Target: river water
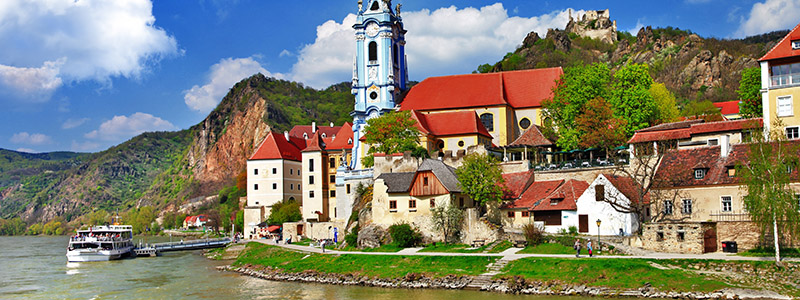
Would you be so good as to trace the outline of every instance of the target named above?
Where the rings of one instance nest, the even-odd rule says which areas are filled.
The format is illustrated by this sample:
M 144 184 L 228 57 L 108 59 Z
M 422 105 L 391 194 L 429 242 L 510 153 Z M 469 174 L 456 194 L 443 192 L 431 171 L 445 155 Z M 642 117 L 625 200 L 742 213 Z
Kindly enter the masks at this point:
M 215 267 L 229 262 L 208 260 L 202 255 L 202 251 L 169 252 L 155 258 L 140 258 L 103 262 L 81 263 L 67 263 L 65 254 L 68 237 L 23 237 L 0 237 L 0 299 L 328 299 L 435 300 L 444 299 L 475 300 L 488 298 L 505 300 L 520 299 L 552 300 L 579 299 L 570 297 L 520 296 L 470 291 L 393 289 L 279 282 L 270 281 L 243 276 L 233 273 L 216 271 Z M 147 242 L 164 241 L 150 238 Z

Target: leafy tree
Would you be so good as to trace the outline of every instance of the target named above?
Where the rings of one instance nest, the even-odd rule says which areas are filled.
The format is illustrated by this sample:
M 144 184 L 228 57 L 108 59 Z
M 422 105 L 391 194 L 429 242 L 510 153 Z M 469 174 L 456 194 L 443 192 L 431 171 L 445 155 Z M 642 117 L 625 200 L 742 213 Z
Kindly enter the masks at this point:
M 441 231 L 443 235 L 443 240 L 447 243 L 454 242 L 458 236 L 457 234 L 463 221 L 463 210 L 453 205 L 449 204 L 449 205 L 438 206 L 432 209 L 432 221 L 435 229 Z
M 482 64 L 477 67 L 477 72 L 480 73 L 487 73 L 491 72 L 492 68 L 492 66 L 488 64 Z
M 236 212 L 235 221 L 234 221 L 236 228 L 235 226 L 236 231 L 243 231 L 244 227 L 244 210 L 238 210 L 240 211 Z
M 367 167 L 374 165 L 374 159 L 373 155 L 376 153 L 401 153 L 405 151 L 412 151 L 412 154 L 419 155 L 427 155 L 427 151 L 419 145 L 419 131 L 415 126 L 416 122 L 411 117 L 410 111 L 399 111 L 397 112 L 390 112 L 379 117 L 367 120 L 367 124 L 364 128 L 366 143 L 370 145 L 367 156 L 363 158 L 362 163 Z
M 708 122 L 721 121 L 722 117 L 718 108 L 711 102 L 707 100 L 700 101 L 691 101 L 687 103 L 684 107 L 682 111 L 683 116 L 691 118 L 702 119 Z
M 397 224 L 391 225 L 388 229 L 393 242 L 396 245 L 403 248 L 411 247 L 419 243 L 422 238 L 420 233 L 413 228 L 407 223 Z
M 742 75 L 737 93 L 741 101 L 740 108 L 740 114 L 746 118 L 755 118 L 763 115 L 760 89 L 761 87 L 761 71 L 759 67 L 754 67 L 745 69 L 742 71 Z
M 299 204 L 296 200 L 284 200 L 284 201 L 276 203 L 271 207 L 270 215 L 267 220 L 267 224 L 272 225 L 280 225 L 286 222 L 293 222 L 298 221 L 302 219 L 302 215 Z
M 631 136 L 635 130 L 649 127 L 653 120 L 657 109 L 655 101 L 649 91 L 653 82 L 647 64 L 630 64 L 619 69 L 614 75 L 614 81 L 611 88 L 609 101 L 614 109 L 615 115 L 627 122 L 625 130 L 627 136 Z
M 495 158 L 487 154 L 481 154 L 473 153 L 464 157 L 462 165 L 455 170 L 455 172 L 460 183 L 463 191 L 479 204 L 485 205 L 491 202 L 500 202 L 503 193 L 501 187 L 504 182 L 501 169 Z
M 612 148 L 626 143 L 625 127 L 626 121 L 614 117 L 611 107 L 603 98 L 595 98 L 587 103 L 583 110 L 583 113 L 576 118 L 576 123 L 578 130 L 584 133 L 578 146 L 585 148 L 598 147 L 606 150 L 606 157 L 610 153 Z
M 54 219 L 43 225 L 42 232 L 42 233 L 48 235 L 62 235 L 65 233 L 66 229 L 61 220 L 57 219 Z
M 26 226 L 25 222 L 21 220 L 22 219 L 18 217 L 6 220 L 4 219 L 0 219 L 0 235 L 20 235 L 24 234 L 26 230 Z
M 655 103 L 656 107 L 656 112 L 654 118 L 655 122 L 662 123 L 666 123 L 678 121 L 680 114 L 675 96 L 667 89 L 663 83 L 654 82 L 650 87 L 649 92 Z
M 39 223 L 35 223 L 28 227 L 26 234 L 29 235 L 39 235 L 43 233 L 43 224 Z
M 611 80 L 610 69 L 605 64 L 596 63 L 591 65 L 582 65 L 566 68 L 553 91 L 554 95 L 552 99 L 548 99 L 543 102 L 544 109 L 542 118 L 552 122 L 552 126 L 544 131 L 554 131 L 559 137 L 556 142 L 561 149 L 577 149 L 581 134 L 575 126 L 575 119 L 581 112 L 584 105 L 590 100 L 598 97 L 607 98 L 608 92 L 608 86 Z
M 84 218 L 84 224 L 91 226 L 107 224 L 111 223 L 111 216 L 106 210 L 102 209 L 97 210 L 87 214 Z
M 741 177 L 741 189 L 747 193 L 743 198 L 744 206 L 754 222 L 761 226 L 763 232 L 769 232 L 769 228 L 772 227 L 776 259 L 776 263 L 780 263 L 779 236 L 798 236 L 800 232 L 800 207 L 794 191 L 788 186 L 792 180 L 797 180 L 798 150 L 797 145 L 788 143 L 786 138 L 780 130 L 774 130 L 765 137 L 761 135 L 754 135 L 754 142 L 750 144 L 747 159 L 742 161 L 737 165 L 736 174 Z M 783 128 L 782 124 L 777 121 L 772 128 Z M 779 235 L 779 230 L 783 231 L 783 235 Z

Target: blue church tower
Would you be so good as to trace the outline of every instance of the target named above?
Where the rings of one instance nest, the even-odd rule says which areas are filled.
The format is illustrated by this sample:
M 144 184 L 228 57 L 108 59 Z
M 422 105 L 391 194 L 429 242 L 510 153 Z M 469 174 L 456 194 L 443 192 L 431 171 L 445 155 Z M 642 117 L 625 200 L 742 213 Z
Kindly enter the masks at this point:
M 393 11 L 391 0 L 367 0 L 365 6 L 363 1 L 359 0 L 357 20 L 354 25 L 357 48 L 353 66 L 352 93 L 355 97 L 354 111 L 350 114 L 354 117 L 353 126 L 354 134 L 353 153 L 349 168 L 356 169 L 362 169 L 360 160 L 365 153 L 362 144 L 359 140 L 363 135 L 367 119 L 376 117 L 394 109 L 402 93 L 407 87 L 407 68 L 405 50 L 405 32 L 400 14 L 400 4 Z

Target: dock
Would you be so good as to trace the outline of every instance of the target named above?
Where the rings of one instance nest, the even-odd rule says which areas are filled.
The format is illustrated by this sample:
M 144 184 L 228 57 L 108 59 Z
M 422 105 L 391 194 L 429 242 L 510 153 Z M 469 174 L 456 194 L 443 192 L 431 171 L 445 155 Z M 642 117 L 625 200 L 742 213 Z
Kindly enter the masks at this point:
M 141 244 L 134 249 L 134 254 L 138 257 L 149 257 L 158 256 L 163 252 L 182 251 L 217 248 L 224 247 L 233 241 L 229 238 L 220 238 L 216 239 L 207 239 L 172 242 L 148 244 Z

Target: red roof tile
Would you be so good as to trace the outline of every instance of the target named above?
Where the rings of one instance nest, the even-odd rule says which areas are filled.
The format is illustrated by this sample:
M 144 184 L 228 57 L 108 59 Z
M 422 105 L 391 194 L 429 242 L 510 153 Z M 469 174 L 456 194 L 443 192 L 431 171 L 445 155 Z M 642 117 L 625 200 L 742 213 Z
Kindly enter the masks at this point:
M 563 72 L 561 67 L 552 68 L 480 74 L 472 74 L 432 77 L 425 79 L 411 89 L 400 105 L 402 110 L 439 110 L 506 105 L 516 108 L 540 107 L 543 100 L 552 96 L 552 88 L 556 85 L 555 81 Z
M 295 125 L 289 132 L 290 136 L 294 137 L 303 138 L 309 137 L 313 134 L 312 125 Z M 332 137 L 338 133 L 342 126 L 317 126 L 316 132 L 324 133 L 325 138 Z M 306 136 L 303 135 L 306 134 Z
M 346 122 L 335 135 L 331 142 L 326 144 L 326 150 L 341 150 L 343 149 L 348 150 L 352 149 L 353 137 L 352 123 Z
M 533 169 L 525 172 L 510 173 L 502 174 L 504 180 L 503 189 L 504 192 L 503 199 L 510 200 L 519 198 L 523 191 L 527 188 L 532 184 L 535 177 L 534 176 Z
M 800 24 L 796 25 L 789 34 L 788 34 L 779 42 L 768 52 L 762 57 L 758 60 L 761 61 L 774 60 L 778 59 L 791 57 L 800 56 L 800 49 L 793 51 L 791 43 L 796 40 L 800 40 Z
M 425 131 L 435 136 L 450 136 L 472 134 L 478 134 L 486 137 L 491 138 L 490 134 L 483 125 L 478 116 L 474 111 L 457 111 L 455 112 L 447 112 L 424 114 L 413 114 L 421 120 L 420 125 L 425 124 L 423 133 Z
M 531 146 L 535 147 L 540 146 L 552 146 L 555 144 L 546 138 L 542 133 L 538 126 L 534 125 L 529 128 L 518 138 L 507 146 Z
M 525 208 L 529 209 L 534 207 L 539 201 L 547 197 L 557 190 L 559 186 L 564 183 L 564 180 L 554 180 L 550 181 L 542 181 L 534 182 L 526 189 L 522 193 L 520 197 L 516 200 L 503 206 L 503 208 Z
M 610 183 L 626 197 L 631 201 L 638 201 L 642 192 L 641 185 L 635 182 L 632 178 L 625 176 L 621 176 L 613 174 L 602 174 Z M 643 197 L 646 203 L 650 202 L 649 201 L 649 194 L 645 194 Z
M 690 128 L 692 124 L 701 123 L 705 121 L 702 119 L 688 119 L 681 121 L 668 123 L 664 123 L 649 127 L 638 130 L 635 132 L 644 132 L 661 131 L 666 130 L 686 128 Z
M 550 195 L 538 203 L 532 210 L 537 211 L 569 210 L 577 210 L 577 206 L 576 201 L 588 187 L 589 183 L 582 181 L 570 179 L 560 186 Z
M 306 147 L 304 140 L 290 137 L 290 141 L 286 140 L 283 134 L 274 132 L 270 132 L 255 152 L 248 160 L 288 159 L 286 160 L 301 161 L 301 149 Z
M 325 143 L 323 139 L 320 135 L 320 134 L 319 130 L 311 135 L 307 141 L 307 146 L 306 148 L 302 150 L 302 152 L 306 152 L 321 151 L 325 148 Z
M 691 130 L 687 128 L 682 129 L 676 129 L 660 131 L 646 132 L 636 132 L 632 138 L 628 142 L 628 144 L 633 144 L 637 143 L 657 141 L 668 140 L 687 139 L 691 137 Z
M 637 131 L 634 135 L 628 142 L 630 144 L 657 141 L 686 139 L 691 138 L 692 135 L 710 133 L 734 131 L 739 131 L 750 128 L 759 128 L 763 127 L 763 121 L 760 117 L 753 119 L 744 119 L 725 121 L 709 122 L 699 119 L 662 124 Z
M 720 108 L 720 113 L 724 115 L 738 114 L 740 109 L 739 104 L 740 100 L 733 100 L 735 101 L 717 102 L 713 103 L 714 107 Z
M 740 131 L 744 129 L 755 128 L 763 128 L 763 119 L 759 118 L 753 119 L 744 119 L 727 121 L 723 121 L 703 123 L 693 124 L 691 127 L 691 134 L 699 134 L 717 132 L 736 131 Z

